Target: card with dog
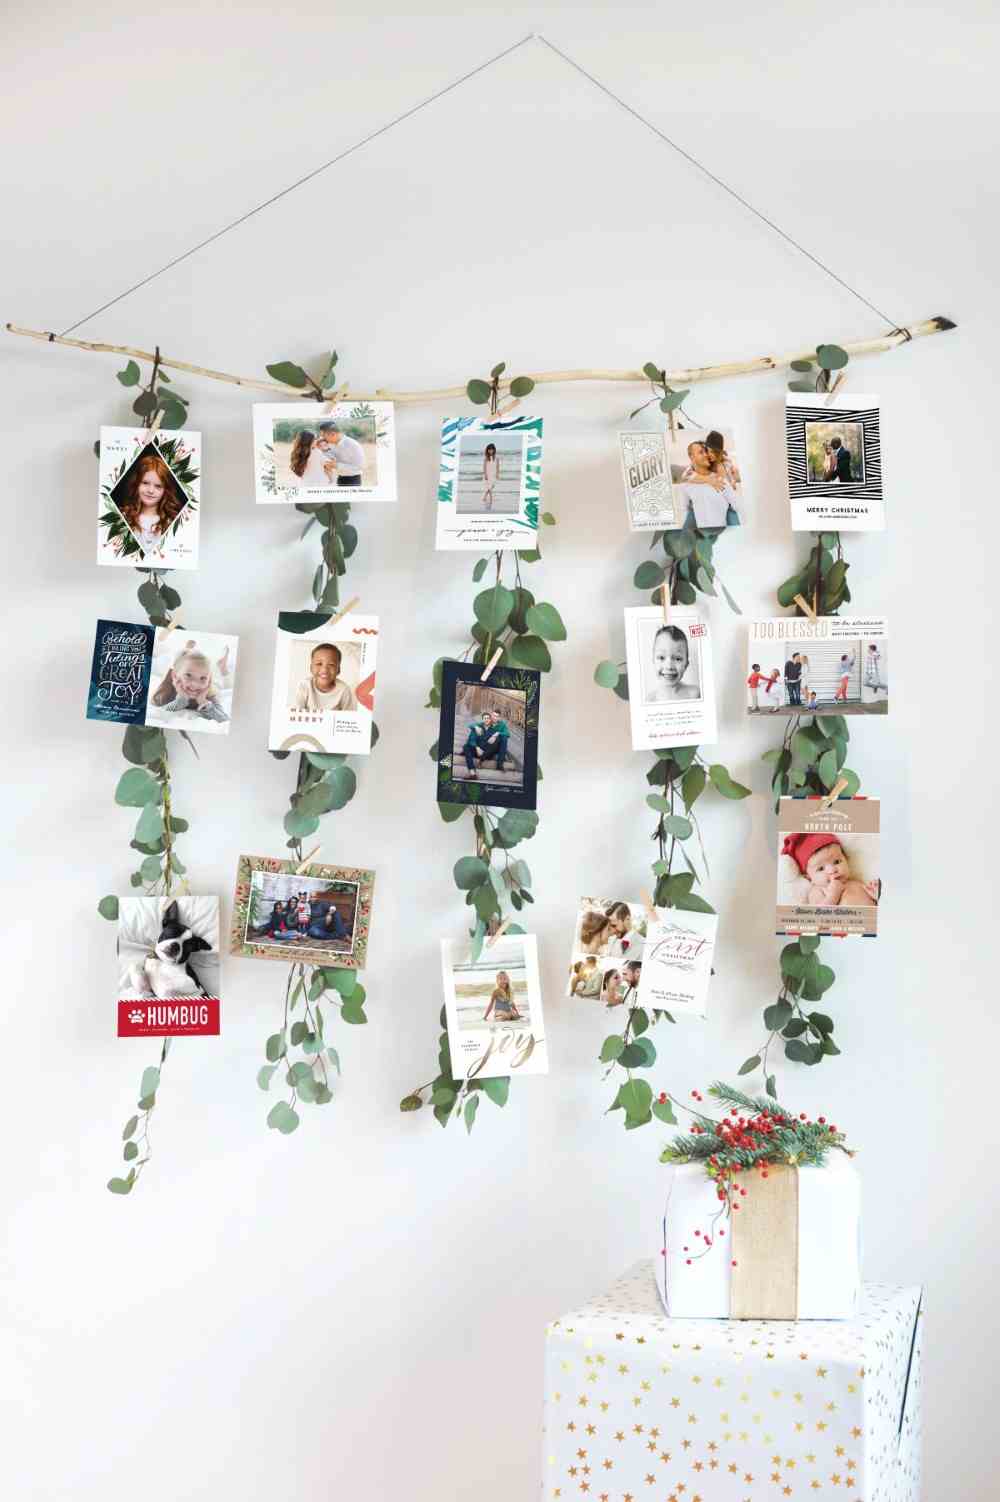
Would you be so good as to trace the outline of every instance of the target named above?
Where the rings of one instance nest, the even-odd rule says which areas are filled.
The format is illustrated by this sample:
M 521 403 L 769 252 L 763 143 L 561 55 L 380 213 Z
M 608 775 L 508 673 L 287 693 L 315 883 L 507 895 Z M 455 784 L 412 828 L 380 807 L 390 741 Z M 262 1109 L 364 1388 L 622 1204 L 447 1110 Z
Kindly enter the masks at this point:
M 217 1036 L 220 1031 L 220 930 L 218 897 L 185 894 L 177 897 L 123 897 L 119 899 L 117 1032 L 119 1037 Z
M 166 569 L 192 569 L 197 566 L 200 504 L 201 457 L 201 434 L 194 432 L 105 427 L 100 429 L 97 564 Z
M 453 1076 L 468 1079 L 548 1073 L 548 1063 L 535 935 L 505 935 L 483 945 L 477 957 L 473 960 L 469 940 L 441 940 L 441 951 L 446 1020 Z
M 780 935 L 876 936 L 880 895 L 880 800 L 866 797 L 839 797 L 830 802 L 818 795 L 798 795 L 779 799 L 776 932 Z
M 534 416 L 494 420 L 470 416 L 446 419 L 442 421 L 436 535 L 437 550 L 473 551 L 534 548 L 538 529 L 541 477 L 543 420 Z
M 886 522 L 881 470 L 879 397 L 869 395 L 790 395 L 786 396 L 786 439 L 792 530 L 819 532 L 825 529 L 840 531 L 885 530 Z
M 332 615 L 310 612 L 279 612 L 276 642 L 270 727 L 268 745 L 271 750 L 295 750 L 323 753 L 368 754 L 371 748 L 377 647 L 379 632 L 378 617 L 351 612 L 339 619 Z
M 442 664 L 441 705 L 437 752 L 437 801 L 531 809 L 536 808 L 540 671 L 499 666 L 482 682 L 483 665 L 447 661 Z
M 87 718 L 202 733 L 229 734 L 239 639 L 230 635 L 100 620 L 97 628 L 87 706 Z
M 624 1005 L 632 1007 L 638 1003 L 647 930 L 652 918 L 643 903 L 619 899 L 602 899 L 583 897 L 578 906 L 566 995 L 586 1001 L 600 1001 L 608 1008 Z
M 856 617 L 824 616 L 816 618 L 788 616 L 749 622 L 746 689 L 748 714 L 781 713 L 785 715 L 885 715 L 888 711 L 888 624 L 885 616 Z
M 714 743 L 717 738 L 717 727 L 710 625 L 696 610 L 669 607 L 669 621 L 665 621 L 661 606 L 626 608 L 624 612 L 632 746 L 636 750 Z
M 375 872 L 364 868 L 311 864 L 301 874 L 293 861 L 242 855 L 239 860 L 231 933 L 231 953 L 240 956 L 316 965 L 326 968 L 364 969 L 367 957 Z
M 648 1012 L 664 1010 L 674 1017 L 685 1015 L 703 1018 L 707 1016 L 707 1002 L 718 923 L 716 915 L 676 909 L 659 909 L 657 921 L 648 923 L 639 991 L 639 1005 Z
M 394 407 L 392 402 L 342 401 L 330 403 L 304 402 L 253 405 L 256 499 L 257 504 L 296 504 L 374 502 L 396 502 L 397 488 Z

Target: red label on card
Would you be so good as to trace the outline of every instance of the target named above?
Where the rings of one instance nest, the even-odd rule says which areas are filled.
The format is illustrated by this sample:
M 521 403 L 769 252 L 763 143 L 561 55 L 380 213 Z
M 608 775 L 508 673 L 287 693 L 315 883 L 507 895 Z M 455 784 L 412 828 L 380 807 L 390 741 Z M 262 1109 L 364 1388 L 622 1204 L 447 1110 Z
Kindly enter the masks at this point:
M 702 637 L 707 635 L 707 628 L 703 623 L 695 622 L 688 625 L 688 630 L 691 637 Z
M 192 996 L 162 1000 L 154 998 L 118 1001 L 118 1037 L 215 1036 L 220 1034 L 220 999 L 211 997 Z

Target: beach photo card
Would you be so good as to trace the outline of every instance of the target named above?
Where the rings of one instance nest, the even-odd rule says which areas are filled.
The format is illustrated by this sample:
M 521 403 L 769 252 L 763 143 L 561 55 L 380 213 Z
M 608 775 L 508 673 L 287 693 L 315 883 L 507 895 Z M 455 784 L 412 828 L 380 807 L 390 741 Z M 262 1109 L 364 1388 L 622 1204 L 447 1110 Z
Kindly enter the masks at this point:
M 173 628 L 100 620 L 97 625 L 86 714 L 89 719 L 215 734 L 228 734 L 231 718 L 239 638 L 226 634 L 192 631 L 185 627 Z
M 189 431 L 168 431 L 105 426 L 100 429 L 97 564 L 164 569 L 192 569 L 197 566 L 199 526 L 201 466 L 201 434 Z
M 253 408 L 256 503 L 396 502 L 397 488 L 394 407 L 392 402 L 315 402 L 257 403 Z
M 661 524 L 668 530 L 683 528 L 689 521 L 700 531 L 739 526 L 744 522 L 744 502 L 743 481 L 733 434 L 727 429 L 693 429 L 679 426 L 666 440 L 675 515 L 674 522 Z
M 220 1029 L 220 925 L 218 897 L 186 894 L 175 897 L 119 897 L 118 936 L 117 1036 L 124 1037 L 218 1036 Z
M 798 795 L 779 799 L 776 929 L 778 935 L 875 936 L 881 891 L 880 868 L 880 800 L 866 797 L 838 797 L 831 802 L 817 795 Z
M 670 606 L 668 623 L 660 606 L 626 608 L 624 612 L 632 747 L 639 750 L 713 743 L 717 738 L 717 729 L 711 634 L 709 622 L 696 610 Z
M 799 531 L 861 531 L 884 530 L 886 523 L 882 483 L 879 423 L 879 398 L 871 395 L 787 395 L 786 400 L 786 442 L 792 529 Z
M 665 431 L 639 429 L 618 433 L 622 477 L 630 528 L 637 532 L 675 529 L 683 525 L 683 517 L 679 518 L 674 496 Z
M 677 909 L 658 909 L 657 922 L 648 922 L 638 1003 L 646 1012 L 665 1010 L 675 1018 L 682 1015 L 704 1018 L 707 1014 L 707 1002 L 718 924 L 717 915 Z
M 371 751 L 377 648 L 379 633 L 378 616 L 349 612 L 339 618 L 328 613 L 302 612 L 279 612 L 275 649 L 271 715 L 268 744 L 270 750 L 294 750 L 342 754 L 367 754 Z
M 436 533 L 437 550 L 475 551 L 534 548 L 538 530 L 542 455 L 542 418 L 526 417 L 494 420 L 471 416 L 446 419 L 442 421 Z
M 885 616 L 853 617 L 829 616 L 816 618 L 788 616 L 749 622 L 746 689 L 748 714 L 884 715 L 888 713 L 888 624 Z
M 447 1029 L 453 1075 L 457 1080 L 548 1073 L 548 1060 L 542 1008 L 536 937 L 528 934 L 503 934 L 491 943 L 487 941 L 473 960 L 470 940 L 441 940 L 442 975 Z
M 437 801 L 528 809 L 536 808 L 540 682 L 541 674 L 538 670 L 496 666 L 485 683 L 482 682 L 483 665 L 447 661 L 443 663 L 437 763 Z
M 374 870 L 312 863 L 301 874 L 294 861 L 241 855 L 238 866 L 229 949 L 233 955 L 334 968 L 363 969 L 366 965 L 375 875 Z

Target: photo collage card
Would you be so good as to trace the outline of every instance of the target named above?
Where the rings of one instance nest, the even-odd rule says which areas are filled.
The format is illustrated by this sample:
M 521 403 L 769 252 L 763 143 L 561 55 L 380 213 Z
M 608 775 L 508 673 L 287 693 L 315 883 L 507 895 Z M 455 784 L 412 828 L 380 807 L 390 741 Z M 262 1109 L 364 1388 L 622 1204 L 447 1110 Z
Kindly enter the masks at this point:
M 314 612 L 279 612 L 276 640 L 268 749 L 311 751 L 319 753 L 367 754 L 371 751 L 379 617 L 350 612 L 340 617 Z
M 715 743 L 717 730 L 711 635 L 708 621 L 696 610 L 670 606 L 669 621 L 665 621 L 662 606 L 626 608 L 624 612 L 632 746 L 636 750 Z
M 534 548 L 538 530 L 542 457 L 542 418 L 526 417 L 492 420 L 469 416 L 442 421 L 438 491 L 436 546 L 437 550 L 474 551 Z
M 888 675 L 889 671 L 888 623 L 885 616 L 852 617 L 828 616 L 815 618 L 788 616 L 749 622 L 746 690 L 748 714 L 886 715 L 889 707 Z
M 106 427 L 100 428 L 97 564 L 162 569 L 194 569 L 197 565 L 198 556 L 201 465 L 201 434 L 193 432 Z
M 255 459 L 255 495 L 257 504 L 299 504 L 341 502 L 396 502 L 397 492 L 394 404 L 390 402 L 324 402 L 256 403 L 253 409 L 253 432 Z
M 792 526 L 794 531 L 861 531 L 884 530 L 886 521 L 882 483 L 878 397 L 867 395 L 818 395 L 814 398 L 790 394 L 786 398 L 786 443 Z
M 836 798 L 832 802 L 817 795 L 782 797 L 779 805 L 776 931 L 779 935 L 877 936 L 878 907 L 881 895 L 880 864 L 880 800 L 862 796 Z
M 470 1079 L 548 1073 L 548 1059 L 542 1008 L 536 937 L 528 934 L 504 934 L 483 945 L 475 959 L 469 940 L 441 940 L 442 975 L 447 1029 L 453 1077 Z
M 641 979 L 643 953 L 650 916 L 641 902 L 587 898 L 580 899 L 576 920 L 566 996 L 601 1002 L 608 1008 L 637 1005 Z
M 218 897 L 187 894 L 175 897 L 122 897 L 118 899 L 118 970 L 117 1033 L 119 1037 L 217 1036 L 220 1032 L 220 926 Z
M 437 800 L 444 803 L 482 804 L 525 809 L 536 808 L 540 687 L 541 675 L 538 670 L 496 667 L 484 683 L 482 665 L 447 661 L 443 664 L 437 762 Z
M 102 620 L 97 625 L 86 714 L 89 719 L 214 734 L 229 734 L 238 651 L 237 636 Z
M 371 869 L 311 864 L 301 873 L 293 862 L 268 857 L 240 856 L 238 867 L 229 948 L 234 955 L 332 968 L 364 969 L 367 958 L 375 874 Z

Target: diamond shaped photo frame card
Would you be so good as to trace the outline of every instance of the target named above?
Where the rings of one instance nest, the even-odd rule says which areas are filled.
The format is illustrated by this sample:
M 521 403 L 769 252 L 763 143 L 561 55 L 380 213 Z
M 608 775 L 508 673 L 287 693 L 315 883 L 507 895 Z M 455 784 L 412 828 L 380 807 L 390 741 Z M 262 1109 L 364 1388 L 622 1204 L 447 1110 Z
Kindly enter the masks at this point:
M 100 428 L 97 561 L 101 565 L 191 570 L 198 565 L 201 465 L 201 434 L 190 431 L 156 431 L 117 427 Z

